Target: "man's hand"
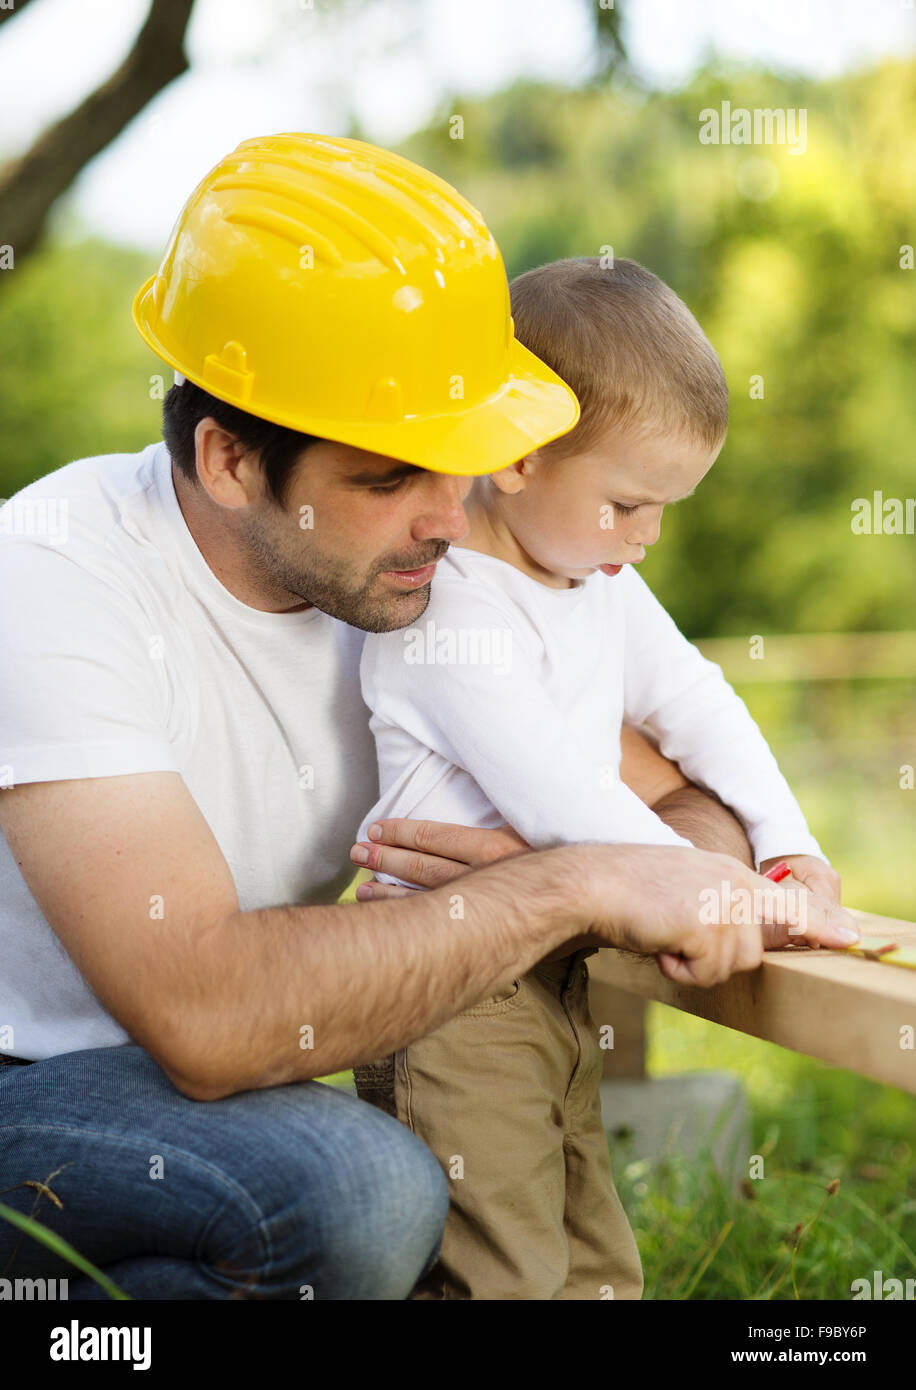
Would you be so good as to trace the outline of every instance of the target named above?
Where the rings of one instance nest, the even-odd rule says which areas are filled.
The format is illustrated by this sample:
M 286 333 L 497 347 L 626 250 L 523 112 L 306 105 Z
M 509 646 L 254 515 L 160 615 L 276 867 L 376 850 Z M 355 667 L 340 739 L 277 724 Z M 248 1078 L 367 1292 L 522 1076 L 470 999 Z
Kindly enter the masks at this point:
M 350 852 L 350 860 L 361 867 L 402 879 L 423 889 L 436 888 L 471 870 L 488 866 L 502 859 L 529 849 L 527 843 L 508 825 L 492 829 L 471 828 L 453 824 L 396 818 L 379 821 L 369 828 L 370 839 L 353 845 Z M 360 901 L 376 900 L 405 896 L 414 890 L 404 887 L 371 882 L 359 886 L 355 894 Z
M 605 938 L 604 944 L 656 956 L 661 974 L 676 983 L 706 985 L 721 983 L 737 970 L 750 970 L 759 966 L 767 937 L 786 930 L 798 912 L 798 899 L 730 856 L 683 848 L 630 845 L 622 846 L 577 846 L 551 853 L 574 853 L 581 867 L 580 901 L 589 913 L 592 932 Z M 842 907 L 811 894 L 804 899 L 808 937 L 841 949 L 859 938 L 855 920 Z
M 683 983 L 715 983 L 736 969 L 754 968 L 759 958 L 751 965 L 735 963 L 749 959 L 747 924 L 754 924 L 761 950 L 777 949 L 791 943 L 844 948 L 860 936 L 855 920 L 837 905 L 838 897 L 804 891 L 800 883 L 791 892 L 791 879 L 778 886 L 729 855 L 665 847 L 619 846 L 567 846 L 567 850 L 584 851 L 592 865 L 609 865 L 625 883 L 610 900 L 625 903 L 641 940 L 631 948 L 643 954 L 656 954 L 661 974 Z M 528 847 L 510 827 L 482 830 L 435 822 L 394 819 L 379 822 L 380 837 L 353 847 L 351 859 L 360 847 L 369 853 L 368 867 L 409 881 L 421 888 L 437 888 L 471 870 L 524 851 Z M 655 949 L 652 911 L 672 914 L 667 924 L 660 918 L 662 930 L 695 922 L 686 939 L 689 954 Z M 592 932 L 575 937 L 551 954 L 562 956 L 587 945 L 611 945 L 598 925 Z M 411 889 L 371 882 L 356 890 L 360 900 L 405 896 Z M 668 885 L 640 881 L 640 873 L 658 873 L 661 867 L 678 877 Z M 710 921 L 718 905 L 720 922 Z M 712 902 L 713 892 L 723 901 Z M 705 945 L 703 933 L 712 933 Z
M 477 868 L 482 868 L 531 848 L 509 825 L 491 829 L 470 828 L 453 824 L 405 819 L 388 819 L 369 826 L 369 834 L 378 831 L 378 839 L 356 843 L 350 850 L 350 859 L 358 865 L 415 883 L 416 888 L 380 883 L 374 880 L 358 885 L 355 895 L 358 901 L 371 901 L 408 896 L 421 889 L 435 889 Z M 604 945 L 604 941 L 589 934 L 580 934 L 569 938 L 547 956 L 548 960 L 567 956 L 580 949 Z

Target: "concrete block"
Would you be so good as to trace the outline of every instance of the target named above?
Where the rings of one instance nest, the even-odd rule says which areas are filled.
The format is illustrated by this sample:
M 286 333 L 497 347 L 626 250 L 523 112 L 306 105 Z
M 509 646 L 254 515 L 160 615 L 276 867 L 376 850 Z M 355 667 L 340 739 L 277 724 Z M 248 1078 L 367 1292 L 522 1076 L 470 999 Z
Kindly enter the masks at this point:
M 644 1159 L 653 1164 L 666 1153 L 675 1152 L 694 1157 L 707 1148 L 723 1181 L 739 1191 L 748 1171 L 747 1159 L 751 1151 L 750 1111 L 743 1085 L 734 1074 L 707 1071 L 641 1079 L 602 1080 L 600 1087 L 603 1124 L 612 1142 L 612 1161 L 616 1152 L 625 1162 Z

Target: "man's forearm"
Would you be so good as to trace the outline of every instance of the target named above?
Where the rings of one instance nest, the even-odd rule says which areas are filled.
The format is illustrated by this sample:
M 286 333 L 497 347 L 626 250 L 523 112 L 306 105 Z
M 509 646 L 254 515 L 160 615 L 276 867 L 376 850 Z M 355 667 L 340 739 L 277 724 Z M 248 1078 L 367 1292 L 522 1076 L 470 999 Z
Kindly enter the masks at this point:
M 754 860 L 750 845 L 742 825 L 733 812 L 716 798 L 690 784 L 662 797 L 652 808 L 657 815 L 679 834 L 688 839 L 698 848 L 731 855 L 750 867 L 754 868 Z
M 238 913 L 204 933 L 189 952 L 186 979 L 206 982 L 206 990 L 174 1002 L 181 1033 L 182 1076 L 172 1078 L 202 1101 L 238 1091 L 309 1079 L 380 1057 L 428 1033 L 465 1008 L 507 986 L 558 944 L 569 926 L 576 894 L 574 854 L 556 850 L 523 855 L 466 875 L 440 889 L 384 902 L 320 907 L 278 907 Z

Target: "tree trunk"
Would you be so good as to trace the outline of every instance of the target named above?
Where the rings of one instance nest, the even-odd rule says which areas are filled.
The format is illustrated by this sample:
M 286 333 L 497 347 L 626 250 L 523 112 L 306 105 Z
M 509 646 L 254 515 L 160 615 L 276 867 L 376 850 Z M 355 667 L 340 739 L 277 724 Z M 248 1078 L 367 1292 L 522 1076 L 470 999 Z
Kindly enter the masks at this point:
M 0 171 L 0 243 L 11 246 L 17 263 L 33 249 L 40 238 L 52 204 L 66 190 L 89 161 L 109 144 L 155 95 L 190 66 L 184 52 L 184 38 L 194 0 L 154 0 L 132 50 L 118 70 L 70 113 L 45 131 L 27 152 Z M 0 10 L 0 16 L 7 17 L 17 12 Z

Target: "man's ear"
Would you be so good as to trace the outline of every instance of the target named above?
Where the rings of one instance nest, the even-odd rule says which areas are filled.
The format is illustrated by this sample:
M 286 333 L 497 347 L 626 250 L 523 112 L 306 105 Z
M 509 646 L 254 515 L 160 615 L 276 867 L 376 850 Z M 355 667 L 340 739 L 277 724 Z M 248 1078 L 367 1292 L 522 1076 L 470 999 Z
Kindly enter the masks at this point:
M 496 473 L 488 475 L 493 484 L 502 492 L 507 495 L 521 493 L 542 460 L 536 450 Z
M 248 455 L 238 439 L 210 416 L 199 421 L 195 429 L 195 449 L 197 470 L 199 481 L 211 498 L 222 506 L 235 508 L 247 505 L 258 497 L 262 488 L 262 481 L 256 460 Z

